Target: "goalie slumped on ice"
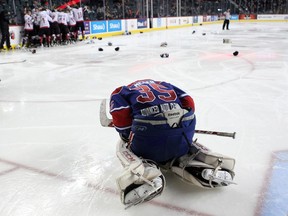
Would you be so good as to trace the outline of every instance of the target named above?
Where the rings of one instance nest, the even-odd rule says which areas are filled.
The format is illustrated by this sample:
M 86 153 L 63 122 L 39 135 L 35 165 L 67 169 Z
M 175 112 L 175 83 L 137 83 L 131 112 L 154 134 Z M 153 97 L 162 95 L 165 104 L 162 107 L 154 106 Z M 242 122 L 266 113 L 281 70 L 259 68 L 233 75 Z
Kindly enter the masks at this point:
M 226 156 L 211 152 L 210 150 L 193 140 L 195 129 L 196 119 L 194 102 L 192 98 L 182 90 L 175 86 L 169 83 L 148 79 L 136 81 L 126 86 L 122 86 L 114 90 L 110 99 L 110 113 L 112 116 L 113 124 L 122 139 L 118 141 L 117 150 L 117 155 L 121 162 L 124 168 L 123 174 L 116 179 L 120 193 L 122 203 L 129 207 L 149 200 L 162 193 L 165 187 L 165 178 L 160 169 L 168 170 L 174 173 L 185 181 L 194 185 L 204 188 L 210 188 L 226 186 L 233 183 L 235 159 Z

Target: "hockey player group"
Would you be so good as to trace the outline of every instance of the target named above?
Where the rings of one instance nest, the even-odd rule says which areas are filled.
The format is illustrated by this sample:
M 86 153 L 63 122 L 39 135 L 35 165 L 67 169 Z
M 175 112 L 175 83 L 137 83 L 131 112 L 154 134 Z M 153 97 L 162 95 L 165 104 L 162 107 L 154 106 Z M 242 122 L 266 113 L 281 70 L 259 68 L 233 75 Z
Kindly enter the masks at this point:
M 76 42 L 78 39 L 78 32 L 81 32 L 82 39 L 84 39 L 85 30 L 84 23 L 83 12 L 83 8 L 79 5 L 74 5 L 76 6 L 66 8 L 60 11 L 56 9 L 51 10 L 45 7 L 35 8 L 33 10 L 29 10 L 25 11 L 24 19 L 25 23 L 24 28 L 24 35 L 22 43 L 22 47 L 31 47 L 44 46 L 49 47 L 55 45 L 65 45 L 72 42 Z
M 121 138 L 118 143 L 116 153 L 124 169 L 123 173 L 116 179 L 122 202 L 127 208 L 152 199 L 162 193 L 166 183 L 164 175 L 162 173 L 163 170 L 172 172 L 186 182 L 202 188 L 210 188 L 223 187 L 233 184 L 234 174 L 235 159 L 224 155 L 213 152 L 193 139 L 195 131 L 196 120 L 194 99 L 178 87 L 166 82 L 158 81 L 148 79 L 136 81 L 130 84 L 116 88 L 112 93 L 110 99 L 110 113 L 112 116 L 111 122 L 103 120 L 104 113 L 100 114 L 101 125 L 113 126 L 119 134 Z M 103 103 L 100 110 L 104 110 Z

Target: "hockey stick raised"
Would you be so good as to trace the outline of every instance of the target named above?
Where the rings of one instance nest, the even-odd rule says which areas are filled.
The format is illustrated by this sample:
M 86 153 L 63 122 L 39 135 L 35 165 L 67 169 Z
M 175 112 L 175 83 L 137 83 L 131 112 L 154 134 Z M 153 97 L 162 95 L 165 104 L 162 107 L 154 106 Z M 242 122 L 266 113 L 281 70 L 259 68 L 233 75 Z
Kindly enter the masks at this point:
M 112 119 L 111 119 L 107 117 L 106 106 L 106 99 L 104 99 L 101 101 L 100 110 L 100 122 L 103 127 L 114 127 Z M 227 132 L 210 131 L 204 130 L 195 130 L 195 133 L 211 135 L 222 136 L 226 137 L 230 137 L 234 139 L 235 139 L 236 133 L 236 132 L 231 133 Z

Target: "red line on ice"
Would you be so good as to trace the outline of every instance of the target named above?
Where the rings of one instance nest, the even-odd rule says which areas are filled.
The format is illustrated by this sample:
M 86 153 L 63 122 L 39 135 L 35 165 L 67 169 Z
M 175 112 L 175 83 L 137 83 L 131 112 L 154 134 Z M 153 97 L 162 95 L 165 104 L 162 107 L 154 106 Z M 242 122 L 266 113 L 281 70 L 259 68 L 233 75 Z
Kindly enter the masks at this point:
M 29 166 L 0 158 L 0 162 L 7 164 L 17 166 L 9 171 L 11 172 L 20 168 L 24 169 L 44 175 L 65 181 L 70 182 L 74 182 L 77 180 L 72 178 L 71 178 L 63 176 L 63 175 L 43 170 Z M 209 216 L 209 214 L 202 213 L 189 209 L 166 203 L 164 203 L 153 200 L 146 204 L 149 204 L 160 207 L 166 209 L 172 210 L 179 213 L 184 213 L 188 215 L 199 216 Z M 119 194 L 116 190 L 109 188 L 104 188 L 99 185 L 96 185 L 91 183 L 87 183 L 86 186 L 90 188 L 92 188 L 96 190 L 100 190 L 108 193 L 117 195 Z M 5 174 L 3 171 L 3 175 L 8 173 L 8 170 Z
M 14 171 L 20 168 L 21 167 L 15 166 L 17 167 L 14 167 L 10 169 L 0 172 L 0 176 L 5 175 Z

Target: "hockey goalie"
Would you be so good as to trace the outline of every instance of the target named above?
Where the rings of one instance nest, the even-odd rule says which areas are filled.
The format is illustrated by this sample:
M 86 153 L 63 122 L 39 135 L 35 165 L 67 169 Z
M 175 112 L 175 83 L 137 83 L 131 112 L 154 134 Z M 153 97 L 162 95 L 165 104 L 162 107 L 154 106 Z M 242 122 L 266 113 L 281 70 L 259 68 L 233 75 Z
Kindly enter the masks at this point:
M 127 208 L 140 203 L 148 201 L 161 194 L 165 187 L 165 178 L 161 171 L 163 169 L 170 171 L 174 173 L 188 183 L 204 188 L 211 188 L 227 186 L 233 184 L 235 160 L 227 156 L 215 153 L 193 140 L 196 121 L 194 100 L 186 92 L 169 83 L 148 79 L 136 81 L 128 85 L 115 89 L 111 95 L 110 102 L 110 113 L 112 116 L 112 123 L 122 139 L 117 143 L 117 155 L 124 169 L 122 174 L 116 179 L 122 202 Z

